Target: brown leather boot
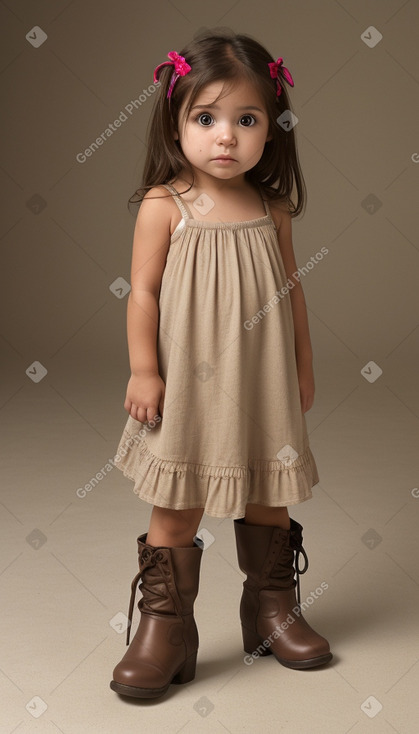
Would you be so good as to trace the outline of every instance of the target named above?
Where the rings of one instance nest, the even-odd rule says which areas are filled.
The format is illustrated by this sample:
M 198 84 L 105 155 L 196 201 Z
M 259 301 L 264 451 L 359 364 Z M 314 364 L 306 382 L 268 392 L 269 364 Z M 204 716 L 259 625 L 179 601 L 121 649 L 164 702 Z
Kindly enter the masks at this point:
M 137 538 L 138 548 L 139 572 L 132 581 L 126 644 L 128 645 L 137 584 L 141 576 L 142 582 L 139 587 L 143 595 L 138 604 L 141 614 L 140 622 L 136 633 L 126 653 L 113 672 L 113 679 L 110 684 L 111 689 L 121 694 L 141 698 L 155 698 L 164 694 L 172 683 L 186 683 L 194 679 L 199 638 L 193 612 L 193 605 L 198 592 L 200 566 L 204 543 L 195 536 L 193 547 L 154 547 L 145 543 L 147 533 Z
M 239 568 L 248 576 L 244 582 L 240 608 L 244 650 L 255 658 L 273 653 L 276 659 L 284 666 L 295 669 L 304 669 L 318 666 L 329 662 L 333 657 L 326 639 L 315 632 L 302 616 L 300 604 L 299 575 L 305 573 L 308 567 L 308 559 L 302 544 L 302 526 L 291 518 L 291 528 L 287 530 L 277 527 L 249 525 L 241 518 L 234 521 Z M 299 553 L 304 556 L 305 564 L 303 570 L 299 569 Z M 297 583 L 294 579 L 294 549 L 296 553 Z M 298 604 L 295 593 L 296 584 L 298 592 Z

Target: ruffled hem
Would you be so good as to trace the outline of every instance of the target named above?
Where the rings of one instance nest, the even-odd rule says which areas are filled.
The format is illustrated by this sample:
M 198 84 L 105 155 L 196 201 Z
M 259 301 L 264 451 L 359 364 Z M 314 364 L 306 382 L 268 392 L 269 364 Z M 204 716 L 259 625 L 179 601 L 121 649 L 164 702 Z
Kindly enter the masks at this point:
M 280 460 L 249 460 L 248 467 L 242 466 L 224 467 L 162 459 L 152 453 L 143 439 L 131 435 L 125 429 L 113 462 L 135 485 L 133 491 L 142 499 L 154 505 L 172 509 L 204 508 L 206 515 L 222 518 L 239 518 L 244 516 L 246 504 L 251 503 L 274 507 L 298 504 L 312 497 L 311 488 L 319 482 L 315 460 L 309 447 L 288 466 Z M 131 450 L 133 441 L 136 445 L 135 451 Z

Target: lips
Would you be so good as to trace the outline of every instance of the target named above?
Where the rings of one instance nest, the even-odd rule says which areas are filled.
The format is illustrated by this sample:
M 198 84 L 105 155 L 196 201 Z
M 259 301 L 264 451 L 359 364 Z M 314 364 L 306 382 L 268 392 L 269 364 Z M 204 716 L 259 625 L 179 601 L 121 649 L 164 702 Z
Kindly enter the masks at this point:
M 236 160 L 229 156 L 219 156 L 213 159 L 214 160 Z

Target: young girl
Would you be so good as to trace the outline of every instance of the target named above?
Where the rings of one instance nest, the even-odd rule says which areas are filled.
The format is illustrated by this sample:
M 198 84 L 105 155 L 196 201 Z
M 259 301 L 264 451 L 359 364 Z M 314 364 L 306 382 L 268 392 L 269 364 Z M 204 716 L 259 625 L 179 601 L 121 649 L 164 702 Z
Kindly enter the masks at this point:
M 250 36 L 215 30 L 204 33 L 156 67 L 153 79 L 159 86 L 150 125 L 140 208 L 135 226 L 127 323 L 131 375 L 124 405 L 129 415 L 114 461 L 134 483 L 134 493 L 153 506 L 149 531 L 138 537 L 139 572 L 133 581 L 126 642 L 128 646 L 137 584 L 141 577 L 140 622 L 134 638 L 113 673 L 111 688 L 121 694 L 143 698 L 160 697 L 172 683 L 185 683 L 194 679 L 199 636 L 192 611 L 198 589 L 203 542 L 196 535 L 204 511 L 215 518 L 233 518 L 239 567 L 246 575 L 240 607 L 243 642 L 248 661 L 271 652 L 282 665 L 298 670 L 325 664 L 332 658 L 328 642 L 308 625 L 301 613 L 298 581 L 309 565 L 302 543 L 302 526 L 289 517 L 287 507 L 308 500 L 319 478 L 308 440 L 304 414 L 312 406 L 314 394 L 312 354 L 305 301 L 292 246 L 291 219 L 303 210 L 305 185 L 299 164 L 286 85 L 294 86 L 290 72 Z M 305 557 L 304 569 L 299 569 L 299 553 Z M 290 198 L 295 183 L 298 205 Z

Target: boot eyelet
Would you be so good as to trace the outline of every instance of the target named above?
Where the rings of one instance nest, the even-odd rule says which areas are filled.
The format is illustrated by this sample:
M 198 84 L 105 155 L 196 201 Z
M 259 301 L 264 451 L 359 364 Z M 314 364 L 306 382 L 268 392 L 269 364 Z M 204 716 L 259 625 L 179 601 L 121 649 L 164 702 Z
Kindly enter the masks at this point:
M 164 558 L 164 554 L 160 551 L 158 551 L 155 555 L 155 560 L 158 561 L 162 561 Z

